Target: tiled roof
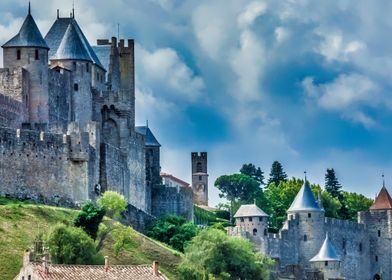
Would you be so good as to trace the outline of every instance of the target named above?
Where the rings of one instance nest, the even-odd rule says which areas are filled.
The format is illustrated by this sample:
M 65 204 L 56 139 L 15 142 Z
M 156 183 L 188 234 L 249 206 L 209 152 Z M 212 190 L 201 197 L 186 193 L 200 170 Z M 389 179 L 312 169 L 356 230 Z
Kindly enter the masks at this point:
M 310 187 L 309 183 L 305 178 L 305 181 L 303 185 L 295 198 L 293 202 L 288 210 L 288 212 L 309 211 L 324 211 L 319 206 Z
M 56 54 L 57 51 L 66 32 L 69 25 L 72 24 L 74 27 L 90 58 L 94 63 L 103 69 L 106 69 L 102 65 L 88 41 L 79 26 L 77 22 L 74 18 L 58 18 L 54 23 L 45 37 L 46 42 L 50 48 L 49 55 L 49 59 L 53 58 Z
M 259 208 L 254 204 L 249 204 L 247 205 L 241 205 L 237 212 L 235 213 L 234 218 L 247 217 L 264 217 L 262 216 L 268 217 L 268 216 L 264 211 Z
M 109 266 L 106 271 L 104 265 L 56 265 L 48 264 L 48 273 L 45 273 L 44 266 L 40 263 L 32 263 L 34 274 L 40 277 L 36 280 L 109 280 L 107 279 L 116 280 L 166 280 L 167 278 L 159 272 L 158 276 L 153 275 L 152 266 L 140 265 L 142 266 L 117 265 Z
M 60 59 L 75 60 L 86 60 L 91 61 L 90 57 L 86 49 L 76 31 L 74 26 L 71 24 L 69 24 L 67 29 L 56 53 L 52 58 L 62 60 Z
M 171 174 L 166 173 L 162 172 L 160 174 L 161 177 L 168 178 L 176 182 L 184 187 L 189 187 L 190 185 L 190 184 L 176 177 Z
M 3 48 L 16 47 L 31 47 L 44 48 L 49 49 L 48 45 L 43 38 L 31 14 L 28 14 L 22 25 L 22 26 L 18 34 L 11 39 L 2 46 Z
M 310 262 L 327 261 L 340 261 L 340 259 L 335 250 L 327 234 L 323 244 L 318 253 L 318 254 L 311 259 Z
M 392 199 L 388 191 L 384 185 L 381 190 L 375 200 L 373 204 L 370 208 L 372 210 L 383 210 L 392 209 Z
M 145 145 L 148 146 L 155 146 L 159 147 L 161 146 L 149 128 L 150 127 L 144 126 L 139 126 L 135 127 L 136 132 L 145 136 Z

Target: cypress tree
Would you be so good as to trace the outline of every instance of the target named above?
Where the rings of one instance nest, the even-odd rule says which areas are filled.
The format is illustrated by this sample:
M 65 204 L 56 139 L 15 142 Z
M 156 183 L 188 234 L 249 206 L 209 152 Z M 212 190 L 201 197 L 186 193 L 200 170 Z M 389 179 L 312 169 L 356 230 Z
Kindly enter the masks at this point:
M 287 179 L 287 175 L 283 170 L 283 168 L 280 162 L 278 161 L 274 161 L 272 165 L 271 170 L 269 176 L 268 184 L 273 183 L 274 183 L 277 185 L 282 181 L 286 181 Z
M 341 201 L 342 200 L 341 189 L 342 187 L 337 178 L 335 172 L 333 168 L 326 170 L 325 179 L 325 190 L 328 192 L 334 197 L 340 200 Z

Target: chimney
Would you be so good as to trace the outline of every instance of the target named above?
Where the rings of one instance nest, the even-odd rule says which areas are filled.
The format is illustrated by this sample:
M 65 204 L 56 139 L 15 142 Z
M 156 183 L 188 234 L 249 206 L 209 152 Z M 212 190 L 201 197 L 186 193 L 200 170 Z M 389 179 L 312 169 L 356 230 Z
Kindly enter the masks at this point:
M 27 249 L 24 253 L 23 264 L 24 267 L 28 265 L 32 260 L 32 253 L 28 250 Z
M 44 274 L 47 275 L 49 274 L 48 257 L 47 254 L 45 254 L 43 258 L 43 264 L 44 270 Z
M 159 276 L 159 263 L 157 261 L 153 261 L 152 268 L 154 277 L 155 276 Z
M 103 257 L 105 258 L 105 261 L 104 270 L 107 272 L 109 268 L 109 265 L 108 256 Z

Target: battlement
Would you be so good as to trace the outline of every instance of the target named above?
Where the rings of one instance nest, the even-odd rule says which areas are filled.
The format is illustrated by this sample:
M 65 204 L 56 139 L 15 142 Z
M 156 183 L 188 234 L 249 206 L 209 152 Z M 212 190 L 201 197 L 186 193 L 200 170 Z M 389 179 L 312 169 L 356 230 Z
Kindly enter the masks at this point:
M 359 224 L 359 223 L 346 220 L 343 220 L 332 218 L 325 217 L 325 226 L 328 228 L 339 228 L 343 231 L 348 231 L 363 232 L 367 229 L 366 228 L 364 224 Z
M 206 159 L 207 157 L 207 152 L 199 152 L 201 153 L 197 152 L 193 152 L 191 153 L 192 159 L 200 158 L 202 159 Z

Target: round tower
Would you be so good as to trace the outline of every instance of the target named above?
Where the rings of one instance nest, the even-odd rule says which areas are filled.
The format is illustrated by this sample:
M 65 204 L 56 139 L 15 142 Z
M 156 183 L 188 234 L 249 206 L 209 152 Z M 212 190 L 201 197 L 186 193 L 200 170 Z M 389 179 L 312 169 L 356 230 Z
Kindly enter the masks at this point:
M 340 266 L 341 261 L 334 248 L 329 238 L 327 232 L 324 242 L 319 251 L 310 261 L 311 263 L 311 267 L 323 273 L 324 279 L 341 279 Z
M 249 204 L 247 205 L 242 205 L 235 214 L 234 217 L 236 222 L 237 232 L 241 232 L 243 234 L 253 242 L 260 251 L 267 253 L 267 244 L 268 230 L 268 215 L 254 204 Z
M 295 230 L 295 235 L 296 242 L 292 250 L 296 250 L 295 254 L 298 264 L 299 264 L 305 267 L 309 267 L 309 261 L 318 251 L 325 237 L 325 231 L 324 227 L 325 221 L 325 214 L 323 209 L 316 200 L 309 183 L 305 177 L 304 183 L 288 210 L 288 220 L 294 220 Z
M 30 3 L 28 13 L 28 14 L 23 23 L 19 33 L 3 45 L 3 58 L 4 68 L 12 68 L 21 67 L 28 72 L 29 91 L 23 100 L 27 107 L 29 112 L 29 119 L 24 122 L 39 123 L 48 123 L 48 54 L 49 48 L 42 36 L 31 14 Z

